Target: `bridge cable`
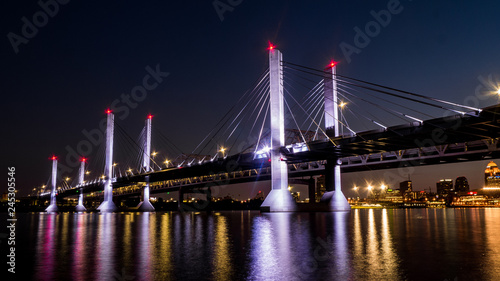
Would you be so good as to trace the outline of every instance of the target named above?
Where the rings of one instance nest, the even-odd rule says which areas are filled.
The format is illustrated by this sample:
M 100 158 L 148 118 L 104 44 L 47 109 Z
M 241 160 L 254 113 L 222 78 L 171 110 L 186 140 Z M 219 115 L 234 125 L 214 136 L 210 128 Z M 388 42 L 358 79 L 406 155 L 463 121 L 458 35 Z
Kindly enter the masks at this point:
M 442 103 L 455 106 L 472 110 L 477 111 L 481 111 L 481 109 L 476 108 L 451 102 L 439 99 L 434 98 L 427 96 L 407 91 L 385 86 L 379 84 L 373 83 L 358 79 L 353 78 L 338 74 L 335 75 L 342 78 L 344 78 L 349 79 L 354 81 L 382 88 L 414 96 Z M 323 73 L 329 73 L 327 72 L 308 67 L 296 64 L 289 62 L 285 62 L 285 63 L 310 70 L 311 70 Z
M 358 87 L 378 92 L 384 94 L 389 95 L 403 99 L 407 100 L 412 101 L 434 107 L 444 110 L 453 112 L 458 113 L 462 115 L 466 114 L 466 112 L 460 111 L 443 106 L 438 105 L 408 97 L 406 97 L 393 93 L 378 89 L 362 85 L 361 85 L 346 81 L 340 81 L 348 84 Z M 288 68 L 294 69 L 298 71 L 301 71 L 308 74 L 320 76 L 319 74 L 313 73 L 299 69 L 295 69 L 295 68 L 290 67 Z M 438 102 L 439 100 L 427 97 L 427 99 Z M 338 79 L 334 79 L 338 81 L 340 80 Z M 466 106 L 462 106 L 460 107 L 464 107 Z M 318 71 L 320 70 L 315 70 Z M 450 102 L 445 102 L 448 103 Z

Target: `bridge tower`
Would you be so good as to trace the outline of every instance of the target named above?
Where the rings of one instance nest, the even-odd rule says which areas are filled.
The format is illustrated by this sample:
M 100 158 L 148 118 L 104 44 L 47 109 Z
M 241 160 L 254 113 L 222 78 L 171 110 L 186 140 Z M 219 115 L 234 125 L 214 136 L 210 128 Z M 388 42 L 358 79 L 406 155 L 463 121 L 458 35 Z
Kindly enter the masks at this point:
M 279 149 L 285 145 L 284 114 L 283 77 L 282 53 L 271 44 L 269 50 L 270 91 L 270 114 L 271 146 L 270 156 L 271 166 L 271 190 L 265 199 L 261 206 L 261 211 L 266 212 L 275 212 L 296 211 L 297 207 L 293 198 L 288 190 L 288 174 L 287 165 Z
M 114 212 L 117 208 L 113 201 L 112 195 L 112 181 L 113 177 L 112 173 L 113 163 L 113 148 L 114 126 L 114 115 L 110 109 L 106 109 L 107 117 L 106 142 L 105 169 L 104 174 L 105 178 L 104 195 L 104 200 L 98 208 L 102 212 Z
M 146 173 L 150 172 L 150 166 L 151 144 L 151 126 L 152 116 L 151 114 L 147 117 L 145 125 L 146 131 L 146 136 L 144 145 L 143 166 Z M 138 209 L 146 212 L 156 211 L 152 205 L 149 200 L 150 196 L 149 175 L 146 175 L 145 178 L 146 183 L 143 189 L 143 201 L 139 202 Z
M 78 182 L 80 186 L 82 186 L 84 183 L 85 168 L 86 158 L 84 158 L 82 157 L 80 161 L 81 161 L 81 163 L 79 171 L 79 180 Z M 83 204 L 83 188 L 84 187 L 80 187 L 79 191 L 79 195 L 78 204 L 75 209 L 78 212 L 84 212 L 87 210 L 86 209 Z
M 324 96 L 325 126 L 326 132 L 329 138 L 335 137 L 339 137 L 339 109 L 337 92 L 336 69 L 336 63 L 332 62 L 330 66 L 325 70 L 324 85 Z M 321 199 L 321 202 L 328 202 L 331 211 L 346 211 L 351 209 L 349 204 L 341 189 L 341 172 L 340 167 L 341 161 L 337 158 L 329 158 L 325 167 L 325 185 L 326 191 Z
M 46 208 L 45 212 L 57 212 L 58 208 L 56 202 L 56 193 L 57 189 L 56 185 L 57 173 L 57 165 L 58 161 L 56 156 L 52 156 L 50 159 L 52 160 L 52 177 L 51 182 L 52 188 L 50 196 L 50 205 Z

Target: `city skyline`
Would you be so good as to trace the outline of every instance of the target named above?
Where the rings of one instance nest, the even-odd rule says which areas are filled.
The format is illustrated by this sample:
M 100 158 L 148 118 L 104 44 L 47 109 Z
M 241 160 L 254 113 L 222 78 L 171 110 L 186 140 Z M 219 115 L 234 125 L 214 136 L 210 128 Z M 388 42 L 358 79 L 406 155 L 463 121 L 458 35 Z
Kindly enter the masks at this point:
M 447 166 L 446 169 L 441 169 L 442 173 L 441 176 L 438 174 L 432 177 L 427 176 L 435 169 L 435 165 L 414 167 L 414 172 L 409 175 L 412 182 L 413 191 L 428 191 L 430 186 L 432 192 L 436 192 L 436 183 L 443 179 L 452 179 L 454 184 L 457 178 L 463 176 L 467 178 L 470 188 L 470 190 L 484 188 L 484 170 L 486 166 L 491 160 L 489 160 L 472 161 L 467 164 L 462 163 L 442 164 L 440 165 Z M 366 188 L 366 181 L 372 180 L 373 184 L 378 183 L 379 186 L 382 183 L 399 190 L 399 183 L 408 179 L 403 169 L 389 169 L 387 170 L 380 170 L 384 172 L 382 176 L 376 171 L 359 172 L 355 175 L 349 176 L 354 173 L 348 173 L 343 175 L 344 179 L 344 183 L 349 183 L 353 185 L 365 182 L 365 184 L 360 184 L 357 186 Z M 346 193 L 349 191 L 349 186 L 346 186 Z

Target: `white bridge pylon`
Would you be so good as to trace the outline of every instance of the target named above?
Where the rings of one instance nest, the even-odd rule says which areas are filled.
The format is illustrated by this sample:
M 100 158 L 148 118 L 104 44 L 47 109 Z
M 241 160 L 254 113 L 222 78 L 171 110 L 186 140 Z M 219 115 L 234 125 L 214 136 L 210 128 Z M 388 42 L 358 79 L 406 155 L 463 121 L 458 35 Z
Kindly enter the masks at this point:
M 288 171 L 287 164 L 279 149 L 285 145 L 284 112 L 283 72 L 282 59 L 282 53 L 270 44 L 269 51 L 270 101 L 270 119 L 271 141 L 270 157 L 271 165 L 271 190 L 265 199 L 261 206 L 261 211 L 266 212 L 292 212 L 297 210 L 296 204 L 288 189 Z
M 79 172 L 79 179 L 78 184 L 81 186 L 83 186 L 84 182 L 85 168 L 86 158 L 82 157 L 80 161 L 81 161 Z M 83 189 L 84 188 L 80 187 L 79 192 L 78 204 L 75 208 L 76 211 L 79 212 L 84 212 L 87 210 L 86 209 L 83 204 Z
M 57 212 L 58 208 L 56 202 L 56 195 L 57 189 L 56 185 L 57 181 L 57 157 L 53 155 L 50 159 L 52 160 L 52 171 L 51 186 L 52 188 L 50 196 L 50 204 L 46 209 L 45 211 L 50 213 L 51 212 Z
M 143 166 L 146 173 L 148 173 L 151 171 L 150 166 L 151 144 L 151 124 L 153 115 L 149 114 L 146 120 L 145 127 L 146 136 L 145 138 L 143 156 Z M 142 200 L 137 207 L 141 211 L 150 212 L 155 211 L 154 207 L 150 202 L 150 192 L 149 179 L 149 175 L 145 175 L 145 184 L 143 188 Z
M 339 110 L 337 86 L 336 75 L 336 63 L 332 62 L 329 67 L 325 69 L 324 88 L 324 96 L 325 126 L 326 132 L 329 138 L 339 136 Z M 331 211 L 347 211 L 351 209 L 349 204 L 341 189 L 341 172 L 339 159 L 332 158 L 327 160 L 327 164 L 325 166 L 325 187 L 326 191 L 320 201 L 328 204 Z
M 285 145 L 284 112 L 284 105 L 282 53 L 270 44 L 269 51 L 270 103 L 271 155 L 271 190 L 261 206 L 261 211 L 268 212 L 290 212 L 297 211 L 297 206 L 288 189 L 288 173 L 287 164 L 279 149 Z M 341 175 L 340 164 L 337 159 L 327 159 L 327 164 L 325 168 L 325 177 L 326 191 L 320 201 L 327 204 L 330 211 L 346 211 L 350 210 L 350 205 L 341 190 Z M 324 88 L 325 116 L 325 128 L 329 138 L 339 136 L 339 123 L 338 116 L 339 110 L 337 93 L 336 70 L 336 64 L 332 62 L 329 68 L 325 71 Z
M 104 212 L 114 212 L 117 208 L 113 201 L 112 182 L 113 177 L 112 173 L 113 163 L 113 149 L 114 127 L 114 115 L 110 109 L 106 109 L 107 117 L 106 142 L 105 168 L 104 173 L 105 178 L 104 195 L 104 200 L 98 208 L 99 211 Z

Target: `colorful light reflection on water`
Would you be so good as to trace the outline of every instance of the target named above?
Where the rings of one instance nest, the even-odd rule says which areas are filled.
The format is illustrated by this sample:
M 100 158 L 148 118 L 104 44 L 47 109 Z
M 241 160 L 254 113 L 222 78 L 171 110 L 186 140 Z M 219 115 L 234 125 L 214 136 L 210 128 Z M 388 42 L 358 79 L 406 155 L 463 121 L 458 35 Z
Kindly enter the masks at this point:
M 350 212 L 318 213 L 265 213 L 246 211 L 202 213 L 116 213 L 112 214 L 80 213 L 47 214 L 43 213 L 21 214 L 18 221 L 18 262 L 20 274 L 28 274 L 35 280 L 407 280 L 442 280 L 465 279 L 500 280 L 500 224 L 500 209 L 388 209 L 357 209 Z

